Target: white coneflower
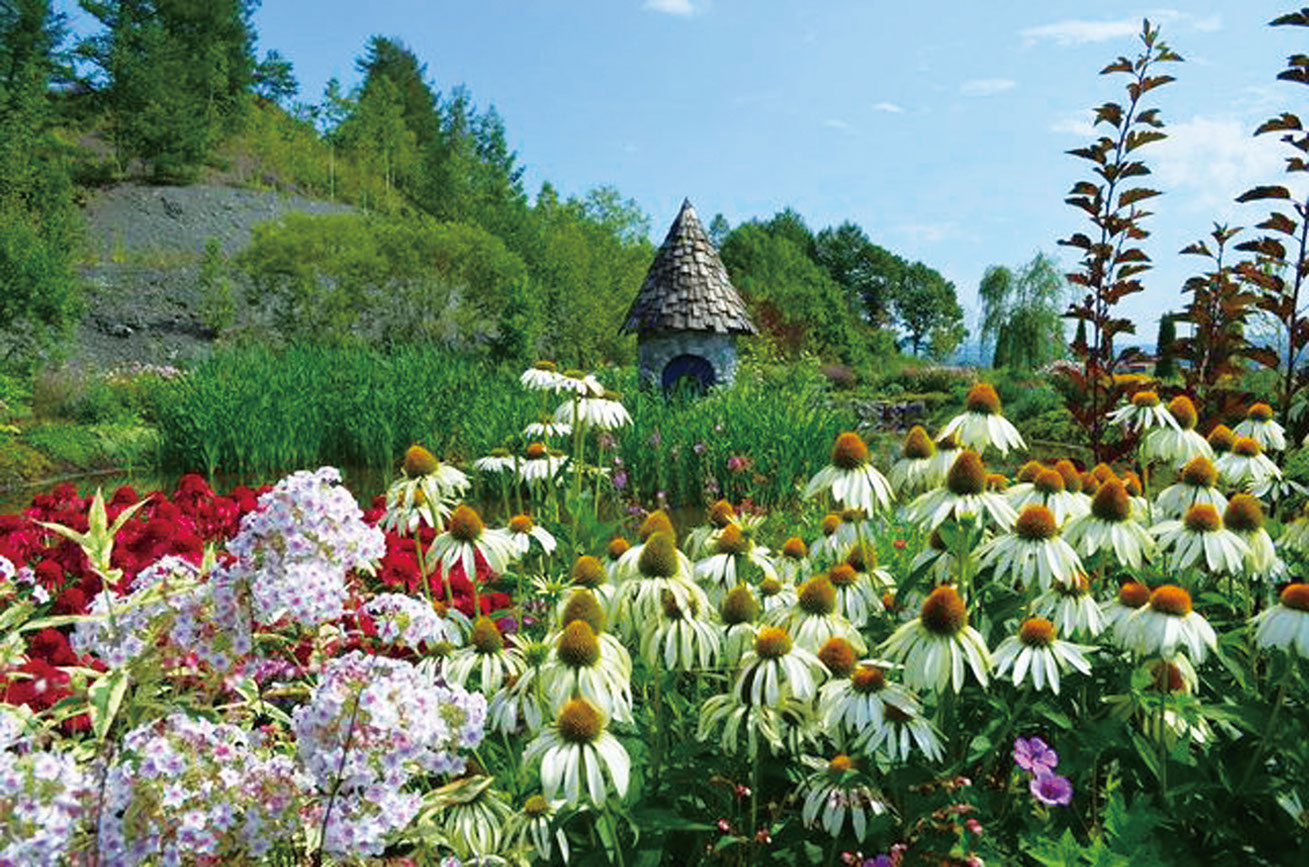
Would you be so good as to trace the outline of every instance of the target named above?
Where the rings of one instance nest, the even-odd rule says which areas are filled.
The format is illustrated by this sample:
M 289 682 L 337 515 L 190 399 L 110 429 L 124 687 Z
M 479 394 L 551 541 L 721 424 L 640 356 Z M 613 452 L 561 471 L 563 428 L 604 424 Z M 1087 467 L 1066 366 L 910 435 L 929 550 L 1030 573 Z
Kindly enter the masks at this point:
M 1155 427 L 1148 431 L 1142 443 L 1142 455 L 1147 460 L 1159 460 L 1174 466 L 1180 466 L 1198 455 L 1202 455 L 1212 460 L 1214 456 L 1210 445 L 1195 429 L 1198 419 L 1194 404 L 1187 396 L 1179 395 L 1169 403 L 1168 410 L 1175 422 L 1174 426 Z
M 1062 527 L 1069 519 L 1089 512 L 1089 501 L 1085 497 L 1067 490 L 1063 474 L 1054 468 L 1039 467 L 1030 483 L 1012 486 L 1006 494 L 1012 507 L 1020 514 L 1026 506 L 1039 505 L 1048 509 L 1058 527 Z
M 556 391 L 578 395 L 582 397 L 597 397 L 604 393 L 604 388 L 599 382 L 594 375 L 577 370 L 568 370 L 561 375 L 557 381 Z
M 719 534 L 729 526 L 739 523 L 736 511 L 730 502 L 725 499 L 720 499 L 713 504 L 708 511 L 706 523 L 691 530 L 687 535 L 682 548 L 692 560 L 699 560 L 715 553 L 714 544 Z
M 1059 536 L 1057 521 L 1049 509 L 1042 505 L 1027 505 L 1014 524 L 1013 532 L 996 537 L 984 543 L 976 552 L 980 566 L 993 566 L 996 578 L 1010 582 L 1021 582 L 1024 587 L 1031 587 L 1034 581 L 1042 589 L 1048 589 L 1053 582 L 1067 583 L 1076 572 L 1082 571 L 1082 564 L 1073 548 Z
M 474 467 L 477 471 L 492 473 L 513 472 L 515 465 L 515 460 L 508 450 L 503 448 L 495 448 L 486 456 L 474 460 Z
M 451 515 L 445 532 L 435 537 L 431 545 L 430 554 L 437 558 L 446 574 L 456 565 L 461 565 L 465 576 L 472 582 L 476 579 L 476 558 L 479 553 L 493 572 L 502 573 L 515 555 L 515 545 L 503 530 L 486 528 L 477 512 L 467 505 L 460 505 Z
M 1252 405 L 1247 412 L 1246 419 L 1236 426 L 1233 432 L 1238 437 L 1249 437 L 1255 439 L 1265 450 L 1281 452 L 1286 450 L 1285 430 L 1274 418 L 1273 410 L 1267 403 L 1259 402 Z
M 762 572 L 765 577 L 776 577 L 776 569 L 769 555 L 768 549 L 757 545 L 744 536 L 739 525 L 732 523 L 722 530 L 714 543 L 714 553 L 696 563 L 693 568 L 694 575 L 705 588 L 711 604 L 720 604 L 727 591 L 738 584 L 739 576 L 744 577 L 745 565 L 752 565 Z
M 611 430 L 632 424 L 630 415 L 621 403 L 621 397 L 617 392 L 603 391 L 599 395 L 588 396 L 561 404 L 555 411 L 554 420 L 556 424 L 575 424 L 599 430 Z
M 1090 593 L 1090 586 L 1085 574 L 1079 571 L 1068 581 L 1055 583 L 1046 591 L 1033 600 L 1033 613 L 1052 620 L 1061 633 L 1068 635 L 1086 634 L 1092 637 L 1099 635 L 1106 627 L 1103 612 Z
M 555 538 L 544 528 L 535 524 L 531 517 L 525 514 L 520 514 L 511 518 L 507 530 L 510 542 L 518 558 L 524 557 L 530 551 L 532 540 L 536 541 L 547 555 L 553 553 L 557 545 Z
M 824 516 L 820 523 L 820 536 L 813 544 L 810 550 L 810 559 L 817 564 L 823 565 L 838 561 L 843 555 L 847 547 L 840 534 L 843 524 L 841 514 L 833 512 Z
M 523 430 L 523 435 L 533 440 L 557 438 L 562 439 L 568 437 L 573 433 L 571 424 L 558 421 L 548 416 L 543 416 L 535 422 L 529 423 Z
M 540 758 L 542 790 L 546 799 L 554 800 L 558 794 L 569 804 L 577 806 L 586 795 L 595 807 L 603 807 L 608 798 L 611 782 L 613 791 L 620 799 L 626 795 L 630 778 L 630 758 L 618 740 L 606 730 L 607 721 L 597 709 L 583 699 L 574 699 L 563 708 L 553 725 L 546 728 L 528 744 L 523 758 L 526 764 Z M 584 780 L 587 791 L 581 790 Z
M 776 578 L 765 578 L 758 586 L 761 607 L 766 615 L 776 611 L 788 609 L 796 604 L 798 596 L 796 584 Z
M 660 623 L 665 607 L 665 595 L 670 593 L 674 606 L 679 610 L 704 612 L 710 610 L 710 604 L 703 590 L 694 581 L 689 560 L 676 548 L 671 531 L 656 531 L 643 543 L 630 549 L 623 557 L 639 551 L 632 576 L 624 579 L 618 587 L 614 605 L 615 619 L 628 639 L 632 639 Z
M 775 708 L 765 705 L 755 705 L 741 701 L 733 690 L 710 697 L 702 704 L 696 735 L 697 740 L 704 742 L 721 723 L 724 729 L 719 743 L 727 754 L 737 754 L 742 745 L 743 735 L 746 754 L 752 762 L 756 760 L 761 741 L 767 744 L 774 752 L 783 750 L 783 744 L 781 715 Z
M 497 851 L 502 844 L 504 828 L 513 815 L 513 810 L 506 798 L 495 785 L 495 777 L 483 774 L 470 774 L 431 790 L 423 800 L 423 806 L 432 810 L 431 814 L 439 817 L 437 830 L 443 842 L 461 858 L 471 858 L 475 853 Z
M 1204 456 L 1197 456 L 1187 463 L 1180 471 L 1175 483 L 1161 491 L 1156 500 L 1155 506 L 1160 519 L 1181 519 L 1192 506 L 1204 504 L 1212 506 L 1220 513 L 1227 507 L 1227 499 L 1217 487 L 1218 473 L 1212 461 Z
M 1309 584 L 1293 583 L 1287 585 L 1281 592 L 1278 605 L 1269 608 L 1257 615 L 1251 622 L 1255 629 L 1256 644 L 1261 648 L 1281 648 L 1302 658 L 1309 658 Z
M 1183 738 L 1202 745 L 1211 740 L 1214 734 L 1202 716 L 1180 713 L 1165 705 L 1161 709 L 1157 700 L 1148 704 L 1140 700 L 1136 694 L 1129 694 L 1107 697 L 1113 715 L 1124 720 L 1135 717 L 1149 738 L 1163 743 L 1171 749 Z M 1148 661 L 1141 667 L 1148 680 L 1143 690 L 1144 694 L 1189 695 L 1198 688 L 1198 679 L 1192 666 L 1182 654 L 1168 659 L 1155 658 Z
M 1016 687 L 1030 674 L 1034 688 L 1039 691 L 1048 686 L 1057 695 L 1060 690 L 1060 672 L 1070 667 L 1089 675 L 1091 667 L 1084 654 L 1095 649 L 1087 646 L 1074 644 L 1057 638 L 1055 625 L 1048 619 L 1039 616 L 1029 618 L 1023 622 L 1017 635 L 1007 637 L 995 651 L 996 677 L 1003 677 L 1012 669 L 1012 681 Z
M 942 761 L 946 756 L 938 735 L 932 726 L 923 716 L 916 700 L 911 708 L 899 702 L 886 701 L 883 706 L 881 718 L 873 721 L 857 741 L 857 748 L 866 752 L 881 754 L 892 762 L 908 762 L 914 745 L 931 761 Z
M 710 668 L 721 651 L 721 637 L 719 627 L 705 619 L 708 612 L 703 594 L 687 597 L 679 602 L 671 592 L 663 591 L 660 612 L 640 626 L 641 634 L 640 651 L 649 666 L 660 664 L 667 670 L 680 671 L 704 670 Z
M 983 687 L 988 684 L 988 672 L 993 665 L 990 653 L 980 634 L 968 624 L 968 615 L 964 601 L 953 587 L 945 585 L 935 589 L 924 602 L 919 617 L 899 627 L 882 646 L 883 652 L 904 664 L 905 682 L 910 688 L 940 691 L 950 687 L 956 693 L 963 687 L 966 666 Z
M 886 679 L 884 666 L 872 661 L 861 661 L 845 676 L 834 673 L 834 678 L 823 686 L 819 698 L 818 711 L 828 735 L 839 744 L 853 738 L 867 738 L 870 727 L 878 724 L 883 719 L 885 706 L 890 703 L 909 715 L 922 710 L 915 696 L 902 686 Z
M 857 628 L 837 611 L 837 590 L 826 573 L 819 573 L 798 588 L 795 604 L 787 609 L 774 609 L 766 614 L 765 619 L 768 623 L 783 628 L 794 640 L 797 645 L 812 654 L 816 652 L 829 637 L 836 635 L 847 639 L 862 653 L 867 647 Z
M 582 697 L 610 718 L 622 722 L 630 722 L 632 718 L 632 700 L 630 684 L 631 664 L 625 649 L 611 637 L 594 629 L 587 620 L 578 618 L 569 622 L 555 640 L 552 653 L 540 671 L 540 683 L 548 701 L 559 711 L 571 698 Z M 611 639 L 602 643 L 601 636 Z
M 825 674 L 825 668 L 812 653 L 795 644 L 785 630 L 777 627 L 765 626 L 759 630 L 753 648 L 742 657 L 740 671 L 734 683 L 733 692 L 741 703 L 779 708 L 787 696 L 806 702 L 816 696 L 819 681 Z
M 506 841 L 511 848 L 530 848 L 541 861 L 549 863 L 556 848 L 565 863 L 569 861 L 570 851 L 567 835 L 562 827 L 554 828 L 552 823 L 557 811 L 555 806 L 538 793 L 527 798 L 521 811 L 507 822 L 505 828 Z
M 1302 507 L 1298 514 L 1284 526 L 1283 531 L 1278 543 L 1286 549 L 1297 552 L 1305 556 L 1309 556 L 1309 508 Z
M 980 453 L 988 446 L 992 446 L 1005 455 L 1012 448 L 1026 449 L 1026 445 L 1016 428 L 1001 415 L 1000 400 L 992 385 L 985 383 L 978 383 L 971 388 L 965 399 L 965 412 L 951 420 L 942 431 L 942 435 L 956 434 L 963 446 L 975 449 Z
M 438 528 L 450 514 L 450 504 L 470 486 L 469 478 L 456 468 L 437 460 L 431 452 L 419 445 L 413 445 L 406 452 L 402 468 L 403 475 L 391 485 L 386 494 L 387 512 L 379 523 L 381 529 L 412 533 L 422 524 Z
M 828 571 L 828 579 L 836 590 L 836 610 L 842 615 L 857 629 L 863 629 L 874 614 L 880 613 L 883 609 L 880 599 L 880 588 L 874 587 L 869 574 L 857 570 L 847 562 L 837 564 Z
M 550 450 L 543 442 L 533 442 L 528 444 L 521 459 L 516 463 L 519 479 L 533 486 L 555 479 L 567 461 L 567 457 L 561 453 Z
M 934 584 L 946 583 L 952 574 L 953 560 L 953 552 L 949 550 L 938 527 L 932 531 L 926 543 L 911 562 L 909 572 L 916 575 L 921 570 L 926 570 L 925 575 Z
M 520 376 L 520 384 L 529 390 L 548 391 L 557 391 L 560 386 L 561 377 L 554 362 L 542 360 L 537 362 Z
M 852 545 L 843 562 L 868 581 L 871 587 L 878 595 L 895 590 L 897 586 L 896 578 L 887 569 L 879 567 L 876 549 L 871 542 Z M 877 611 L 881 610 L 880 604 L 874 606 Z
M 564 609 L 578 591 L 584 590 L 595 596 L 607 618 L 612 619 L 616 596 L 616 587 L 608 582 L 605 568 L 598 558 L 588 555 L 583 555 L 576 560 L 569 573 L 567 587 L 571 589 L 571 594 L 566 597 L 561 597 L 558 604 L 558 615 L 562 618 Z M 561 619 L 560 624 L 567 623 Z
M 1132 397 L 1128 404 L 1109 413 L 1108 417 L 1109 423 L 1121 426 L 1126 433 L 1143 432 L 1151 428 L 1162 427 L 1178 429 L 1177 420 L 1163 406 L 1156 392 L 1150 391 L 1138 391 Z
M 537 680 L 542 666 L 550 654 L 550 647 L 543 642 L 528 640 L 514 633 L 508 640 L 513 646 L 509 653 L 518 657 L 521 662 L 518 675 L 509 677 L 490 699 L 487 711 L 487 727 L 506 735 L 515 734 L 521 728 L 531 736 L 539 732 L 550 709 Z
M 632 547 L 628 540 L 620 536 L 616 536 L 607 543 L 604 558 L 604 569 L 609 581 L 615 586 L 623 580 L 624 574 L 619 568 L 624 554 Z M 635 563 L 632 568 L 635 570 Z
M 1148 604 L 1135 612 L 1123 623 L 1119 632 L 1124 647 L 1141 655 L 1174 656 L 1180 645 L 1184 646 L 1194 663 L 1203 662 L 1209 649 L 1217 650 L 1216 634 L 1204 618 L 1192 609 L 1191 595 L 1183 588 L 1175 585 L 1163 585 L 1153 590 Z
M 1247 575 L 1256 580 L 1268 580 L 1283 573 L 1286 567 L 1278 556 L 1272 538 L 1264 527 L 1264 515 L 1262 506 L 1256 498 L 1248 494 L 1234 495 L 1223 515 L 1224 525 L 1247 545 L 1248 551 L 1244 561 L 1244 568 Z
M 944 481 L 943 475 L 938 472 L 934 458 L 936 454 L 936 448 L 923 426 L 914 425 L 906 436 L 901 449 L 901 456 L 891 468 L 888 479 L 897 496 L 902 498 L 919 494 L 935 488 Z
M 693 575 L 693 568 L 690 558 L 680 551 L 676 551 L 676 533 L 670 518 L 664 510 L 660 509 L 647 514 L 638 529 L 638 544 L 625 546 L 619 554 L 614 578 L 616 584 L 639 574 L 638 565 L 646 544 L 655 533 L 663 532 L 672 537 L 677 557 L 677 571 L 684 573 L 688 577 Z
M 1001 494 L 987 490 L 985 469 L 977 452 L 970 450 L 961 451 L 947 474 L 946 486 L 921 495 L 908 506 L 907 513 L 910 519 L 932 529 L 936 528 L 947 519 L 961 520 L 967 515 L 980 522 L 985 519 L 1005 530 L 1011 528 L 1018 515 Z
M 1273 480 L 1279 480 L 1282 476 L 1281 471 L 1274 462 L 1263 453 L 1263 448 L 1257 440 L 1249 437 L 1237 437 L 1231 451 L 1217 459 L 1215 466 L 1223 482 L 1231 489 L 1252 490 Z
M 1101 551 L 1109 552 L 1123 565 L 1139 570 L 1146 558 L 1154 555 L 1156 547 L 1153 539 L 1145 529 L 1133 519 L 1131 499 L 1123 483 L 1115 479 L 1101 485 L 1095 496 L 1089 513 L 1070 520 L 1064 529 L 1063 536 L 1083 558 L 1089 558 Z
M 933 487 L 938 487 L 944 484 L 950 470 L 963 448 L 956 433 L 941 433 L 934 439 L 935 455 L 932 459 L 931 478 L 935 480 Z
M 720 607 L 720 613 L 723 624 L 722 656 L 725 664 L 730 667 L 735 667 L 741 658 L 754 644 L 758 630 L 757 622 L 762 609 L 751 588 L 744 584 L 740 584 L 727 593 Z
M 507 652 L 505 640 L 495 623 L 487 617 L 481 617 L 474 623 L 469 644 L 451 654 L 445 665 L 443 672 L 447 681 L 463 687 L 474 670 L 479 674 L 479 688 L 484 694 L 493 695 L 509 677 L 517 678 L 521 673 L 525 663 L 520 655 Z
M 1222 517 L 1212 505 L 1200 504 L 1189 508 L 1182 520 L 1165 521 L 1150 529 L 1158 537 L 1160 549 L 1165 556 L 1168 567 L 1176 572 L 1200 563 L 1211 572 L 1234 574 L 1242 571 L 1249 549 L 1242 539 L 1224 527 Z
M 890 484 L 870 462 L 868 447 L 860 435 L 853 432 L 844 432 L 838 436 L 831 457 L 831 463 L 812 478 L 802 494 L 807 499 L 820 492 L 829 490 L 836 501 L 846 508 L 862 509 L 867 515 L 888 509 L 893 497 Z
M 820 827 L 833 838 L 840 837 L 848 814 L 855 839 L 863 842 L 867 835 L 869 819 L 887 812 L 889 807 L 885 801 L 867 782 L 867 778 L 859 771 L 856 760 L 845 754 L 838 754 L 829 761 L 805 755 L 801 757 L 801 762 L 815 771 L 802 781 L 796 795 L 804 795 L 801 814 L 803 825 L 813 828 Z
M 798 537 L 790 537 L 784 542 L 781 552 L 781 557 L 777 563 L 778 569 L 778 577 L 785 581 L 793 583 L 801 576 L 809 574 L 812 570 L 808 549 L 802 539 Z
M 1128 580 L 1121 583 L 1113 599 L 1100 604 L 1105 623 L 1116 643 L 1123 645 L 1122 628 L 1124 623 L 1138 610 L 1148 604 L 1151 593 L 1148 585 L 1136 580 Z

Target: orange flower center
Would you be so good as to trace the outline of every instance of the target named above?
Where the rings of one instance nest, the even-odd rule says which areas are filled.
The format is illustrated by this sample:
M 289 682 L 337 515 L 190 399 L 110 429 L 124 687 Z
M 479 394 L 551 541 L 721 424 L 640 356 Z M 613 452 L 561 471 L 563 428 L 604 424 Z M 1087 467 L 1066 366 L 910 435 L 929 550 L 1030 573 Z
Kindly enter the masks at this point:
M 840 514 L 832 513 L 828 513 L 823 519 L 821 523 L 821 530 L 824 536 L 831 536 L 838 530 L 842 522 Z
M 606 554 L 611 561 L 616 561 L 631 547 L 630 543 L 624 538 L 620 537 L 616 537 L 607 544 Z
M 523 812 L 527 815 L 535 817 L 546 815 L 549 811 L 549 805 L 545 798 L 541 795 L 533 795 L 524 802 Z
M 759 585 L 759 590 L 761 595 L 766 598 L 774 596 L 780 593 L 783 588 L 782 582 L 775 578 L 765 578 Z
M 716 542 L 717 553 L 733 555 L 742 555 L 746 553 L 749 546 L 741 531 L 739 525 L 733 523 L 726 526 L 721 532 Z
M 604 721 L 599 711 L 583 698 L 574 698 L 561 710 L 556 724 L 559 735 L 567 742 L 580 745 L 594 742 L 603 731 Z
M 1058 527 L 1052 514 L 1045 506 L 1034 504 L 1024 508 L 1015 525 L 1015 533 L 1021 539 L 1029 541 L 1042 541 L 1054 538 L 1058 532 Z
M 995 473 L 989 473 L 986 477 L 986 486 L 988 490 L 995 492 L 1002 492 L 1008 487 L 1008 480 L 1003 474 Z
M 1081 477 L 1075 466 L 1070 460 L 1065 459 L 1057 462 L 1055 468 L 1063 477 L 1065 489 L 1074 493 L 1080 493 L 1082 490 Z
M 673 535 L 674 531 L 672 523 L 668 515 L 662 510 L 656 510 L 648 515 L 638 529 L 638 537 L 643 543 L 656 533 L 663 532 Z
M 520 534 L 526 534 L 531 532 L 534 528 L 533 520 L 527 514 L 513 516 L 510 520 L 509 525 L 510 532 Z
M 838 468 L 846 470 L 852 470 L 860 468 L 866 465 L 869 459 L 869 454 L 867 446 L 859 434 L 852 432 L 843 432 L 838 436 L 832 452 L 831 463 Z
M 604 631 L 607 625 L 607 619 L 602 607 L 593 593 L 588 590 L 576 590 L 569 598 L 561 614 L 560 620 L 566 627 L 575 622 L 585 622 L 594 633 L 598 635 Z
M 744 623 L 753 622 L 758 616 L 760 607 L 749 587 L 744 584 L 740 584 L 734 588 L 727 594 L 722 603 L 721 612 L 724 623 L 729 626 Z
M 854 586 L 857 581 L 858 576 L 854 568 L 847 563 L 840 563 L 833 567 L 828 573 L 828 577 L 832 584 L 838 588 Z
M 1131 400 L 1133 406 L 1140 408 L 1149 408 L 1156 407 L 1160 404 L 1160 400 L 1156 392 L 1150 391 L 1138 391 L 1133 396 Z
M 709 522 L 714 526 L 720 529 L 735 521 L 736 514 L 732 504 L 723 498 L 714 503 L 710 510 L 708 517 Z
M 798 537 L 792 537 L 787 539 L 783 546 L 782 551 L 783 556 L 789 559 L 796 560 L 803 559 L 807 554 L 807 549 L 804 542 Z
M 1117 597 L 1120 604 L 1135 609 L 1141 608 L 1150 601 L 1151 593 L 1147 585 L 1142 582 L 1133 580 L 1124 582 L 1119 586 Z
M 470 643 L 478 653 L 487 654 L 499 653 L 504 647 L 504 640 L 496 624 L 488 618 L 482 617 L 475 622 L 472 632 Z
M 854 766 L 854 762 L 852 758 L 845 754 L 838 754 L 830 760 L 828 767 L 828 771 L 833 774 L 840 774 L 848 772 L 852 770 Z
M 557 366 L 555 362 L 547 360 L 538 360 L 534 365 L 534 369 L 550 372 L 557 372 Z
M 953 586 L 943 585 L 934 590 L 924 602 L 920 614 L 920 619 L 925 628 L 935 634 L 945 636 L 954 636 L 964 629 L 968 622 L 967 610 L 963 600 Z
M 967 496 L 980 494 L 985 490 L 986 480 L 986 472 L 979 455 L 974 450 L 963 450 L 955 459 L 947 476 L 947 488 L 957 496 Z
M 877 567 L 876 551 L 869 545 L 861 545 L 857 543 L 851 547 L 844 563 L 857 572 L 866 572 Z
M 861 663 L 851 676 L 853 690 L 862 694 L 868 694 L 882 690 L 885 685 L 885 672 L 879 667 L 869 663 Z
M 1130 499 L 1125 487 L 1121 482 L 1115 479 L 1105 482 L 1096 493 L 1092 503 L 1092 512 L 1095 517 L 1105 522 L 1121 522 L 1129 519 L 1131 512 Z
M 1211 487 L 1216 483 L 1217 473 L 1212 462 L 1206 457 L 1201 455 L 1192 459 L 1182 468 L 1180 476 L 1183 483 L 1197 487 Z
M 1252 533 L 1257 531 L 1263 526 L 1264 516 L 1260 502 L 1254 497 L 1248 494 L 1236 494 L 1229 502 L 1224 514 L 1224 523 L 1228 528 L 1241 533 Z
M 1222 520 L 1214 506 L 1209 504 L 1197 504 L 1190 507 L 1184 517 L 1184 524 L 1189 531 L 1200 533 L 1214 532 L 1222 528 Z
M 1237 437 L 1232 448 L 1233 453 L 1239 456 L 1252 458 L 1261 455 L 1263 450 L 1258 441 L 1250 437 Z
M 1092 475 L 1098 482 L 1102 482 L 1112 478 L 1116 478 L 1114 471 L 1106 464 L 1102 462 L 1096 465 L 1091 471 Z
M 1001 411 L 1000 400 L 993 386 L 987 383 L 977 383 L 969 391 L 966 397 L 965 405 L 968 412 L 990 415 L 998 415 Z
M 789 653 L 792 648 L 792 640 L 785 630 L 777 627 L 765 626 L 758 633 L 755 643 L 755 652 L 760 659 L 777 659 Z
M 677 574 L 679 565 L 675 544 L 671 532 L 659 531 L 650 536 L 645 543 L 638 560 L 638 568 L 642 575 L 651 578 L 668 578 Z
M 1138 497 L 1143 495 L 1143 487 L 1139 476 L 1133 471 L 1130 470 L 1124 473 L 1122 480 L 1126 489 L 1131 497 Z
M 820 649 L 817 655 L 819 660 L 837 677 L 845 677 L 852 672 L 857 661 L 855 650 L 847 639 L 837 636 L 833 636 L 828 639 Z
M 802 585 L 798 593 L 798 603 L 801 609 L 807 613 L 820 616 L 832 615 L 836 608 L 836 589 L 826 575 L 820 573 Z
M 439 463 L 433 454 L 428 450 L 420 445 L 415 444 L 408 448 L 404 456 L 403 469 L 406 476 L 415 477 L 431 474 L 438 469 Z
M 1169 410 L 1180 427 L 1184 430 L 1190 430 L 1195 428 L 1197 421 L 1197 413 L 1193 402 L 1184 395 L 1179 395 L 1172 400 L 1169 405 Z
M 1235 441 L 1235 436 L 1231 429 L 1224 425 L 1218 424 L 1210 433 L 1207 438 L 1207 442 L 1215 452 L 1221 454 L 1230 451 L 1234 445 Z
M 1025 645 L 1035 647 L 1048 647 L 1054 642 L 1056 634 L 1054 624 L 1049 620 L 1043 617 L 1031 617 L 1024 621 L 1020 628 L 1019 639 Z
M 1016 475 L 1016 481 L 1024 483 L 1034 483 L 1039 475 L 1046 469 L 1040 462 L 1033 460 L 1029 460 L 1021 467 Z
M 556 643 L 556 651 L 560 661 L 572 668 L 593 667 L 600 658 L 600 646 L 595 633 L 584 620 L 574 620 L 564 629 Z
M 1266 403 L 1260 402 L 1252 405 L 1248 411 L 1247 418 L 1253 421 L 1261 423 L 1271 421 L 1273 417 L 1273 411 L 1270 405 Z
M 576 561 L 571 571 L 570 576 L 573 584 L 585 587 L 596 587 L 604 583 L 606 579 L 604 568 L 598 558 L 585 554 Z
M 466 505 L 461 505 L 454 511 L 449 520 L 448 531 L 453 538 L 460 542 L 474 542 L 480 538 L 484 530 L 484 525 L 477 512 L 472 508 Z
M 911 460 L 922 460 L 935 456 L 936 448 L 922 426 L 914 425 L 906 436 L 902 446 L 902 457 Z
M 1192 602 L 1190 594 L 1182 587 L 1175 585 L 1163 585 L 1154 590 L 1149 601 L 1150 607 L 1157 612 L 1180 617 L 1188 615 L 1192 610 Z
M 1041 494 L 1046 495 L 1065 492 L 1065 484 L 1064 477 L 1055 469 L 1041 469 L 1032 482 L 1034 489 Z
M 1303 583 L 1288 584 L 1281 592 L 1280 601 L 1282 605 L 1293 610 L 1309 612 L 1309 584 Z

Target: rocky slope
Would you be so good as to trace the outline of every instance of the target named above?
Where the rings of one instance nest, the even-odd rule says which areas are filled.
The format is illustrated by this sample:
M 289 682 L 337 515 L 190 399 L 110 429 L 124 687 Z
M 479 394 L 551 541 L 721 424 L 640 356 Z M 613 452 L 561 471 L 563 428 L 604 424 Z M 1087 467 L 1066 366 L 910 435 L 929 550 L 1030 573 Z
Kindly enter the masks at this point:
M 207 239 L 217 238 L 228 257 L 249 244 L 255 224 L 278 219 L 290 212 L 339 213 L 353 210 L 349 206 L 291 195 L 205 184 L 183 187 L 120 184 L 95 192 L 85 205 L 86 233 L 84 261 L 79 265 L 86 287 L 86 314 L 69 353 L 72 364 L 103 369 L 131 362 L 172 364 L 204 354 L 213 338 L 201 315 L 200 262 Z M 232 274 L 235 286 L 240 286 L 239 275 Z

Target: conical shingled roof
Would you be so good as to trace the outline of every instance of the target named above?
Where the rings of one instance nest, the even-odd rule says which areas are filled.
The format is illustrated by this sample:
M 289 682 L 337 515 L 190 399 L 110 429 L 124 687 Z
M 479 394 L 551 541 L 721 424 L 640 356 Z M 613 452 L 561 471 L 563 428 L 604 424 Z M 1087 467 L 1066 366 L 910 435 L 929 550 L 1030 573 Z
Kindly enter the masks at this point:
M 687 330 L 731 334 L 756 334 L 743 301 L 730 282 L 727 272 L 700 222 L 690 201 L 686 199 L 650 267 L 620 333 L 641 333 L 666 330 Z

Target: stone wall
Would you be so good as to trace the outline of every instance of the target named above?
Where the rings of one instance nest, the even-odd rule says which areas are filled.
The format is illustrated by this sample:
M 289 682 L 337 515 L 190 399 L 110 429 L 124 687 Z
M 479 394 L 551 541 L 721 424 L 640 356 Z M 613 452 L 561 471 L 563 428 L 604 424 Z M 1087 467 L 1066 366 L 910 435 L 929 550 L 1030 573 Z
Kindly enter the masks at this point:
M 672 359 L 684 355 L 698 356 L 705 359 L 712 368 L 718 385 L 729 385 L 734 379 L 737 361 L 733 335 L 709 332 L 687 331 L 667 331 L 640 335 L 638 339 L 639 367 L 642 388 L 661 388 L 664 369 Z

